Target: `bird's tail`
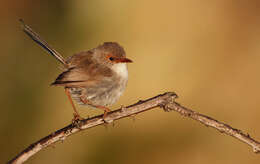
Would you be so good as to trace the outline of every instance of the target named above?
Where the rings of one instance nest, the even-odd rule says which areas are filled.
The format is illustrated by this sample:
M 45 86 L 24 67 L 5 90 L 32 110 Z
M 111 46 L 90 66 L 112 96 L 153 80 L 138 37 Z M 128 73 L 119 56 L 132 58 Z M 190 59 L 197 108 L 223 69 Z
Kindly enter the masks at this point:
M 45 41 L 35 32 L 27 25 L 26 25 L 22 19 L 18 20 L 21 22 L 23 31 L 34 41 L 37 43 L 46 50 L 60 62 L 61 62 L 66 68 L 68 64 L 67 63 L 63 57 L 55 50 L 49 46 L 47 42 Z

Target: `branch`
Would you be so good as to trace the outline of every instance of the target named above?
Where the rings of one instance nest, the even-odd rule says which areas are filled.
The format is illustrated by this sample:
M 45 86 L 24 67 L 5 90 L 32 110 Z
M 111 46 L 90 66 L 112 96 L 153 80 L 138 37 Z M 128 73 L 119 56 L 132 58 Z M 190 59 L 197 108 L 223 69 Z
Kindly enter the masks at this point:
M 201 114 L 182 106 L 175 101 L 177 94 L 170 92 L 165 93 L 144 101 L 140 101 L 135 104 L 110 112 L 105 119 L 106 123 L 111 123 L 116 120 L 138 114 L 154 108 L 159 107 L 163 108 L 167 112 L 172 111 L 176 111 L 182 115 L 193 119 L 205 125 L 216 129 L 221 132 L 231 136 L 247 144 L 252 147 L 255 153 L 260 153 L 260 143 L 249 136 L 249 134 L 245 134 L 240 130 L 234 128 L 224 123 L 218 121 L 210 117 Z M 99 115 L 91 118 L 85 119 L 81 121 L 77 124 L 71 124 L 61 129 L 56 131 L 34 143 L 24 150 L 11 160 L 7 164 L 20 164 L 24 162 L 32 156 L 44 148 L 49 146 L 59 141 L 64 141 L 67 137 L 76 133 L 82 130 L 88 129 L 100 125 L 105 124 L 103 119 L 103 115 Z

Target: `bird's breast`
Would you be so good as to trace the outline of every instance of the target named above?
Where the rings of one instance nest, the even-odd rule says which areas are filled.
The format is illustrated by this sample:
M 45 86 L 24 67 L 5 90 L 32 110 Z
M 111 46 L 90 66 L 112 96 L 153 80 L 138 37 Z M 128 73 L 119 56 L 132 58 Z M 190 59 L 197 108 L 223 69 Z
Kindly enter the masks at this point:
M 123 93 L 126 87 L 128 79 L 128 74 L 127 67 L 125 63 L 120 63 L 112 66 L 112 70 L 115 74 L 109 78 L 108 77 L 97 85 L 89 87 L 83 88 L 71 88 L 71 92 L 73 96 L 72 96 L 79 104 L 84 105 L 79 99 L 80 95 L 84 97 L 93 104 L 95 105 L 108 106 L 114 104 L 120 97 Z

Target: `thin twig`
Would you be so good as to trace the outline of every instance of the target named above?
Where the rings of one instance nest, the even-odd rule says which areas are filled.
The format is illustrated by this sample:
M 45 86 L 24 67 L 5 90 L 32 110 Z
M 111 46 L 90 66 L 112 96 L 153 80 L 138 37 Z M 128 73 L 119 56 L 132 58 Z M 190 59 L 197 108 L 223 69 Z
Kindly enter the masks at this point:
M 162 94 L 144 101 L 140 101 L 135 104 L 131 105 L 127 107 L 122 107 L 122 108 L 109 113 L 106 118 L 104 123 L 103 115 L 101 115 L 86 119 L 81 121 L 77 124 L 71 124 L 61 129 L 56 131 L 34 143 L 20 153 L 14 158 L 7 163 L 10 164 L 20 164 L 26 161 L 32 156 L 44 148 L 49 146 L 59 141 L 63 141 L 69 136 L 83 130 L 107 123 L 111 123 L 116 120 L 134 115 L 148 110 L 154 108 L 158 107 L 162 107 L 166 111 L 175 111 L 179 113 L 184 116 L 189 117 L 195 120 L 200 122 L 205 125 L 216 129 L 221 132 L 231 136 L 247 144 L 252 147 L 255 153 L 260 153 L 260 143 L 249 136 L 249 134 L 245 134 L 240 130 L 233 128 L 228 125 L 218 121 L 210 117 L 203 115 L 192 110 L 186 108 L 175 102 L 177 95 L 171 92 L 166 93 Z

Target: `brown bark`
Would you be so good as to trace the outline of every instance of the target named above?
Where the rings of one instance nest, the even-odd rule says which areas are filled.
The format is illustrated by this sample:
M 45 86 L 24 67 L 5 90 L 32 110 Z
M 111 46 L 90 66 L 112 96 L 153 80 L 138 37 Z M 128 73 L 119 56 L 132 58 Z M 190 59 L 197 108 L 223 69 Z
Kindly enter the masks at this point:
M 61 129 L 54 132 L 47 136 L 32 144 L 24 150 L 11 160 L 7 163 L 12 164 L 20 164 L 24 162 L 32 156 L 44 148 L 49 146 L 59 141 L 64 141 L 67 137 L 76 133 L 82 130 L 84 130 L 100 125 L 107 123 L 111 123 L 116 120 L 134 115 L 154 108 L 159 107 L 163 108 L 167 112 L 172 111 L 176 111 L 182 115 L 193 119 L 209 127 L 215 128 L 220 132 L 231 136 L 247 144 L 252 147 L 255 153 L 260 153 L 260 143 L 249 136 L 249 134 L 245 134 L 240 130 L 233 128 L 226 124 L 216 120 L 208 116 L 198 113 L 179 104 L 174 100 L 178 97 L 175 93 L 171 92 L 165 93 L 144 101 L 140 101 L 135 104 L 131 105 L 127 107 L 123 107 L 109 113 L 104 122 L 103 115 L 96 116 L 91 118 L 85 119 L 81 121 L 76 124 L 71 124 Z

